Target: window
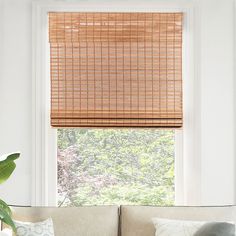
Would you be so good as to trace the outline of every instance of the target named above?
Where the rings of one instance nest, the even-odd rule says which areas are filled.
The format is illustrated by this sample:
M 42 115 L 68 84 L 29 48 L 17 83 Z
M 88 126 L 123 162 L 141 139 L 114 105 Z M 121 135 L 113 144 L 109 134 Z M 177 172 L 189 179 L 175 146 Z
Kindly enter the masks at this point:
M 171 130 L 145 129 L 58 129 L 58 188 L 59 192 L 58 205 L 64 206 L 126 204 L 135 205 L 135 204 L 146 205 L 174 205 L 174 158 L 175 132 Z
M 182 13 L 59 13 L 51 12 L 49 16 L 49 27 L 51 70 L 51 125 L 58 128 L 58 161 L 59 205 L 104 204 L 151 204 L 166 205 L 173 204 L 174 198 L 174 129 L 182 126 Z M 93 129 L 85 129 L 80 127 L 89 127 Z M 139 126 L 143 129 L 132 129 Z M 101 126 L 105 129 L 95 129 Z M 166 126 L 171 129 L 165 130 Z

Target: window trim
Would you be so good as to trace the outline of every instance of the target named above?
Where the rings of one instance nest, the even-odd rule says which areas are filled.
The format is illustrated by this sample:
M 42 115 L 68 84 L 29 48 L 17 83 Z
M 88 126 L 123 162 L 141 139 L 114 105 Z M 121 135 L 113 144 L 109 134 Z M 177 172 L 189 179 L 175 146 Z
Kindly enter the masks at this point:
M 182 132 L 176 131 L 176 156 L 176 168 L 175 172 L 176 178 L 175 182 L 176 194 L 175 205 L 197 205 L 200 201 L 200 172 L 200 141 L 199 120 L 195 119 L 195 114 L 199 114 L 199 104 L 195 100 L 199 87 L 196 78 L 198 74 L 197 62 L 199 45 L 197 45 L 198 38 L 192 36 L 196 35 L 197 28 L 194 19 L 196 15 L 194 11 L 196 7 L 193 0 L 184 2 L 179 0 L 179 4 L 166 3 L 159 1 L 155 7 L 153 2 L 141 2 L 132 6 L 131 2 L 122 2 L 118 1 L 113 3 L 104 0 L 104 4 L 93 2 L 89 2 L 73 3 L 73 1 L 59 2 L 37 1 L 33 2 L 33 6 L 32 16 L 33 20 L 32 25 L 32 69 L 33 73 L 32 90 L 33 97 L 32 106 L 32 119 L 33 121 L 32 134 L 33 145 L 32 150 L 32 167 L 31 206 L 57 206 L 57 144 L 56 129 L 50 128 L 50 94 L 49 59 L 49 52 L 47 20 L 47 13 L 50 11 L 125 11 L 139 11 L 184 12 L 186 16 L 184 24 L 183 47 L 183 100 L 184 124 Z M 101 6 L 110 6 L 105 8 Z M 190 188 L 194 185 L 194 189 Z

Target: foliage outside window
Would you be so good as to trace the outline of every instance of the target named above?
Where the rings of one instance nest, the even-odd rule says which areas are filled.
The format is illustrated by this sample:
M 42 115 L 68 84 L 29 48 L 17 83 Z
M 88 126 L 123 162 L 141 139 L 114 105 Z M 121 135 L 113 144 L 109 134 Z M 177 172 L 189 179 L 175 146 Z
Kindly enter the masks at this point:
M 146 129 L 58 129 L 58 205 L 63 206 L 98 205 L 118 204 L 145 205 L 174 205 L 174 130 Z

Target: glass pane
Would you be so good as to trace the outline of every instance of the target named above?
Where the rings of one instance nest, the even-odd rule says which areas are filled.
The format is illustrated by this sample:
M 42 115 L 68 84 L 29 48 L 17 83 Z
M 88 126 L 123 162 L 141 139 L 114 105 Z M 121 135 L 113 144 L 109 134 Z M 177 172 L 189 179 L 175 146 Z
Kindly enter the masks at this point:
M 174 199 L 174 130 L 146 129 L 58 129 L 58 205 L 63 206 L 98 205 L 116 204 L 143 205 L 174 205 Z

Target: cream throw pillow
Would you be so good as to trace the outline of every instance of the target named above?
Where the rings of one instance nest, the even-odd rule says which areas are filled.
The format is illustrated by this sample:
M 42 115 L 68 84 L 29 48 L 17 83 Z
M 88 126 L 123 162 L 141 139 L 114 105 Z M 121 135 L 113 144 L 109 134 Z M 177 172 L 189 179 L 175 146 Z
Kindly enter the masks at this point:
M 153 218 L 153 222 L 156 229 L 156 233 L 155 236 L 207 236 L 211 235 L 218 236 L 235 236 L 235 225 L 230 223 L 222 222 L 215 222 L 193 221 L 173 220 L 167 219 Z
M 7 228 L 5 230 L 4 228 L 1 232 L 0 230 L 0 236 L 12 236 L 12 230 Z
M 54 236 L 54 232 L 52 219 L 50 218 L 46 220 L 45 221 L 33 223 L 29 222 L 14 221 L 15 224 L 17 229 L 17 236 Z

